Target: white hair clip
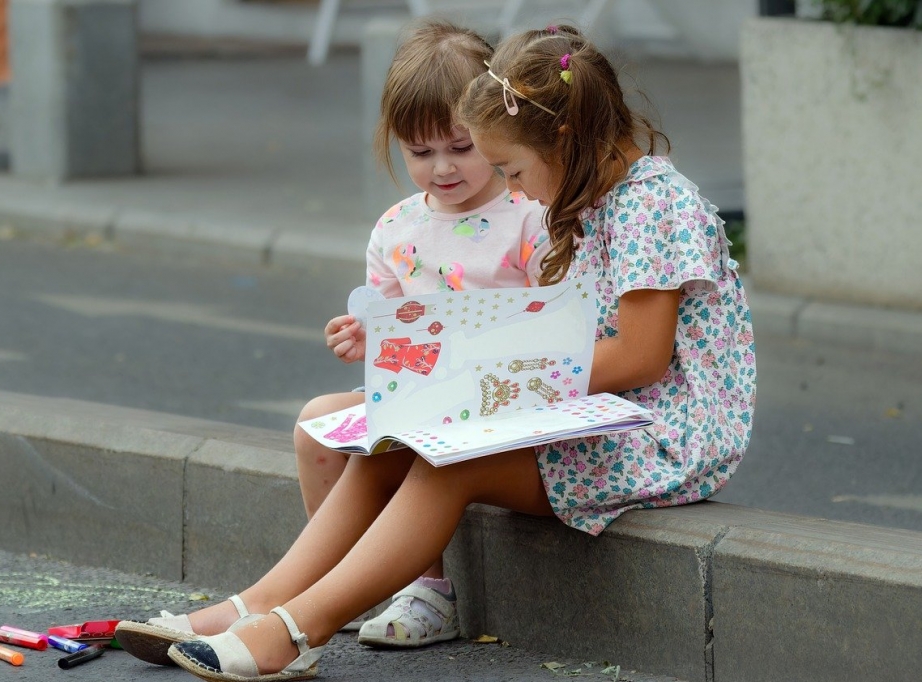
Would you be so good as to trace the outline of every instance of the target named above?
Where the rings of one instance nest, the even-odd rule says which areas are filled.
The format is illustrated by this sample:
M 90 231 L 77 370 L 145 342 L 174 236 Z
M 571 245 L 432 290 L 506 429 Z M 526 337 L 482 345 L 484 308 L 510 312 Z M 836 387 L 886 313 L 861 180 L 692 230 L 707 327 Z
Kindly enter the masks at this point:
M 487 73 L 503 87 L 503 99 L 508 115 L 515 116 L 519 111 L 519 107 L 515 98 L 516 96 L 534 105 L 553 116 L 558 115 L 554 111 L 529 98 L 511 86 L 508 78 L 500 78 L 491 70 L 489 62 L 484 62 L 488 68 Z

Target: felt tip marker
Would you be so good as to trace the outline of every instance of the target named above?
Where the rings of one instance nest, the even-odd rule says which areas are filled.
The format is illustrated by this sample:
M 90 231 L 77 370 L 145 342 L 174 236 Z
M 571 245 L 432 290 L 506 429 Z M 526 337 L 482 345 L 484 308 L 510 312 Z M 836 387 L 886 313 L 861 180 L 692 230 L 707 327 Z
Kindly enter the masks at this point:
M 47 635 L 48 643 L 52 646 L 68 653 L 75 653 L 88 647 L 88 645 L 83 643 L 78 642 L 62 637 L 54 635 Z
M 47 637 L 35 632 L 30 632 L 4 626 L 0 628 L 0 643 L 3 642 L 41 651 L 47 649 L 48 644 Z
M 22 653 L 0 646 L 0 659 L 1 659 L 14 666 L 21 666 L 24 661 L 24 656 Z
M 82 650 L 64 657 L 58 660 L 58 666 L 63 669 L 69 669 L 82 664 L 99 657 L 105 652 L 105 647 L 98 645 L 91 645 Z

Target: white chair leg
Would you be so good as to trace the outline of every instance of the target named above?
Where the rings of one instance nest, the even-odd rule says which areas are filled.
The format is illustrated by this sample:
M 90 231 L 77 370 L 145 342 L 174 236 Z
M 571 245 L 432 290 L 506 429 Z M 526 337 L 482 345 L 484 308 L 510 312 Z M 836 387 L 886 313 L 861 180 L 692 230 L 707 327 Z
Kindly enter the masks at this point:
M 322 0 L 319 9 L 316 23 L 308 54 L 308 61 L 313 66 L 319 66 L 325 63 L 328 53 L 336 18 L 339 8 L 339 0 Z

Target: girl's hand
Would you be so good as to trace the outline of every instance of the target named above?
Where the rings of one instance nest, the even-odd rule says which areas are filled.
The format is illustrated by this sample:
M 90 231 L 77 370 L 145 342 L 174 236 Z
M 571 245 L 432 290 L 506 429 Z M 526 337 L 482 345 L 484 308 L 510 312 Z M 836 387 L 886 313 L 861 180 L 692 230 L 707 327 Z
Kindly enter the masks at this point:
M 324 329 L 326 344 L 340 360 L 346 363 L 350 363 L 364 360 L 365 354 L 365 344 L 366 336 L 361 324 L 353 315 L 343 315 L 331 319 L 326 325 Z

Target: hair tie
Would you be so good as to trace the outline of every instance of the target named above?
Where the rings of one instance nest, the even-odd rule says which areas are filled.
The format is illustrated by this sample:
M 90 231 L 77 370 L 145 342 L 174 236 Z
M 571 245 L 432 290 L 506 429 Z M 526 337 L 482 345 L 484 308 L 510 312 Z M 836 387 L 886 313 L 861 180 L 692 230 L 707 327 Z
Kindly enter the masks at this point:
M 560 78 L 568 85 L 570 85 L 572 81 L 572 71 L 569 69 L 571 56 L 568 52 L 562 56 L 560 60 L 561 69 Z
M 553 35 L 557 34 L 559 28 L 555 25 L 548 25 L 545 30 L 549 33 Z

